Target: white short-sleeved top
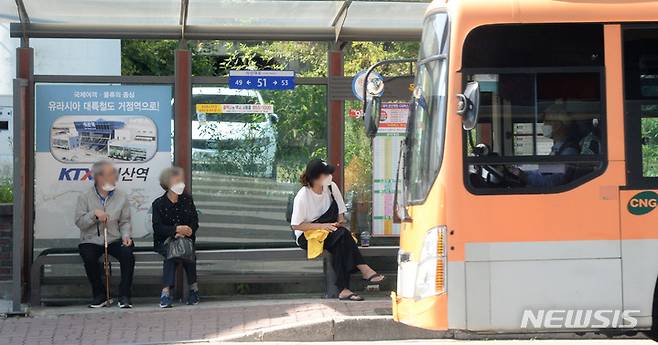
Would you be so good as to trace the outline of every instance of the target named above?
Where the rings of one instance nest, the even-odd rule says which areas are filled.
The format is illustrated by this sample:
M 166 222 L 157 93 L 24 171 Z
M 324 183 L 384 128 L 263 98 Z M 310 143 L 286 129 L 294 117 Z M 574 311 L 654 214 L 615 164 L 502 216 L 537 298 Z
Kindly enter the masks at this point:
M 332 200 L 331 199 L 329 188 L 324 186 L 321 194 L 317 194 L 310 187 L 302 187 L 297 193 L 294 199 L 293 210 L 291 220 L 291 225 L 298 225 L 304 223 L 311 223 L 320 217 L 330 208 Z M 344 200 L 337 185 L 331 181 L 331 188 L 335 200 L 336 200 L 339 214 L 344 214 L 347 210 Z M 295 230 L 296 239 L 302 235 L 304 231 Z

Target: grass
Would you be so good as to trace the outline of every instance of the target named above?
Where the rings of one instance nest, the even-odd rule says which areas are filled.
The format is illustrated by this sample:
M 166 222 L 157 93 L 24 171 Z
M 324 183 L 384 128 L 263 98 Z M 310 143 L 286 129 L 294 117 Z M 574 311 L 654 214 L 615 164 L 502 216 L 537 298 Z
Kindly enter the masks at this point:
M 13 183 L 11 178 L 3 178 L 1 179 L 0 180 L 0 203 L 12 203 L 13 201 Z

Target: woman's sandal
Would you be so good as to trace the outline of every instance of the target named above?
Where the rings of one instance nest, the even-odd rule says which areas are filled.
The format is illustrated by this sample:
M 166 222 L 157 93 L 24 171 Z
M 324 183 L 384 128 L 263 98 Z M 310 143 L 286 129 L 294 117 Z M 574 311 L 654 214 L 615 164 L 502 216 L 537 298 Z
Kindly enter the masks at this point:
M 364 301 L 364 298 L 355 293 L 351 293 L 350 295 L 343 297 L 339 297 L 338 299 L 342 301 Z
M 367 278 L 363 278 L 363 280 L 367 283 L 371 283 L 378 284 L 384 281 L 386 276 L 376 273 Z M 372 280 L 379 277 L 381 277 L 381 280 L 375 281 Z

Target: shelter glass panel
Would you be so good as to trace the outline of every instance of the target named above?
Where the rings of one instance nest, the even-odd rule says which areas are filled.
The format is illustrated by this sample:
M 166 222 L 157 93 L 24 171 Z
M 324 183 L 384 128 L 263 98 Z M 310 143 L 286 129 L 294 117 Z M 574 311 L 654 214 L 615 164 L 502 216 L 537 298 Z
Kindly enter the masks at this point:
M 290 227 L 285 218 L 288 197 L 300 188 L 298 179 L 310 157 L 326 157 L 327 149 L 326 125 L 327 113 L 327 91 L 325 85 L 298 85 L 293 91 L 264 91 L 230 89 L 224 85 L 194 85 L 193 90 L 193 105 L 195 112 L 192 125 L 193 194 L 200 216 L 199 242 L 219 247 L 295 247 Z

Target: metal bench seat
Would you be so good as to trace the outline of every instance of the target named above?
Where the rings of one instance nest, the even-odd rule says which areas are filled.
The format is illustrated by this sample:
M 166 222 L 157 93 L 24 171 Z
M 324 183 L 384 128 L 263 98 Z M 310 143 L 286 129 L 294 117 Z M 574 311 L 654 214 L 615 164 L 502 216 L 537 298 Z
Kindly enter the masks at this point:
M 238 260 L 247 261 L 278 260 L 285 261 L 306 260 L 306 252 L 298 247 L 274 248 L 228 249 L 204 249 L 204 246 L 198 246 L 196 252 L 198 261 Z M 83 264 L 77 248 L 57 248 L 44 250 L 34 261 L 31 268 L 31 273 L 30 301 L 32 306 L 38 306 L 41 302 L 41 285 L 43 277 L 43 266 L 48 265 L 71 264 Z M 153 251 L 152 247 L 135 247 L 134 254 L 136 262 L 162 262 L 163 259 L 161 255 Z M 363 256 L 369 257 L 388 256 L 395 256 L 398 250 L 397 246 L 360 247 Z M 328 262 L 330 254 L 326 251 L 323 256 L 323 269 L 327 286 L 326 296 L 334 296 L 337 292 L 330 282 L 334 280 L 334 274 Z M 271 277 L 266 281 L 272 281 Z

